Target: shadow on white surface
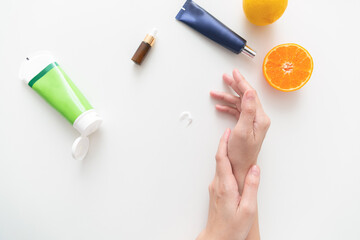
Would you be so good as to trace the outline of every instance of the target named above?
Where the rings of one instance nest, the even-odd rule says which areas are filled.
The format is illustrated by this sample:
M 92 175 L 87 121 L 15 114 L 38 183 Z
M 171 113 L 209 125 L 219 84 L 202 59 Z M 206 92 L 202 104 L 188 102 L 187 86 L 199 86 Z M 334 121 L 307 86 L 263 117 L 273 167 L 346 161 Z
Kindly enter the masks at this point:
M 100 127 L 97 131 L 93 133 L 89 136 L 90 144 L 89 151 L 86 157 L 80 162 L 82 162 L 82 166 L 86 169 L 87 165 L 91 164 L 95 161 L 99 161 L 102 159 L 99 157 L 99 153 L 100 153 L 102 148 L 104 147 L 102 143 L 104 142 L 104 135 L 103 131 L 104 126 L 100 126 Z
M 242 22 L 243 24 L 243 30 L 247 35 L 249 39 L 249 44 L 251 44 L 250 40 L 251 41 L 255 41 L 257 40 L 263 42 L 264 39 L 269 42 L 271 42 L 275 40 L 276 38 L 275 34 L 275 30 L 276 26 L 272 25 L 262 26 L 258 26 L 253 24 L 246 20 Z
M 281 111 L 285 111 L 289 110 L 293 111 L 299 103 L 302 93 L 301 94 L 302 89 L 292 92 L 283 92 L 275 89 L 268 84 L 266 80 L 262 76 L 261 85 L 262 96 L 260 96 L 261 101 L 264 102 L 266 101 L 271 102 L 272 108 L 282 109 L 281 110 Z

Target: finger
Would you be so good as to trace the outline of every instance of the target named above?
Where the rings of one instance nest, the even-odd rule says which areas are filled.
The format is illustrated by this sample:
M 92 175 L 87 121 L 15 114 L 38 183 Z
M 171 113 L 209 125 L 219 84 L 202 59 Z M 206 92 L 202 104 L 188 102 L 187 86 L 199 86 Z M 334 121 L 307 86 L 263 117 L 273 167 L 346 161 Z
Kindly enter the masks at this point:
M 223 105 L 216 104 L 215 106 L 218 111 L 222 112 L 227 113 L 234 116 L 237 119 L 239 119 L 240 115 L 240 112 L 236 109 L 235 108 Z
M 257 206 L 257 198 L 258 188 L 260 181 L 260 170 L 258 166 L 257 165 L 253 165 L 248 172 L 248 173 L 245 179 L 244 189 L 242 194 L 241 199 L 238 210 L 239 211 L 240 219 L 248 223 L 251 228 L 251 226 L 254 218 L 256 214 Z
M 224 178 L 230 174 L 232 174 L 232 170 L 230 162 L 228 156 L 227 151 L 229 135 L 230 135 L 230 129 L 227 129 L 221 138 L 220 141 L 216 155 L 216 174 L 219 178 L 221 182 Z
M 227 74 L 223 74 L 223 79 L 226 84 L 230 87 L 241 97 L 243 95 L 240 90 L 238 86 L 233 78 Z
M 237 87 L 241 93 L 242 96 L 247 90 L 251 90 L 253 89 L 250 84 L 246 81 L 245 77 L 242 75 L 238 69 L 234 69 L 233 72 L 233 76 L 235 83 L 237 86 Z
M 249 135 L 253 135 L 254 133 L 254 123 L 256 115 L 257 108 L 256 101 L 256 95 L 255 90 L 247 90 L 244 95 L 242 102 L 241 108 L 242 110 L 240 115 L 239 120 L 236 126 L 237 130 L 239 130 L 239 132 L 248 136 Z
M 216 91 L 211 91 L 210 93 L 211 97 L 213 97 L 215 99 L 224 101 L 228 103 L 236 105 L 237 104 L 241 101 L 240 98 L 228 93 Z

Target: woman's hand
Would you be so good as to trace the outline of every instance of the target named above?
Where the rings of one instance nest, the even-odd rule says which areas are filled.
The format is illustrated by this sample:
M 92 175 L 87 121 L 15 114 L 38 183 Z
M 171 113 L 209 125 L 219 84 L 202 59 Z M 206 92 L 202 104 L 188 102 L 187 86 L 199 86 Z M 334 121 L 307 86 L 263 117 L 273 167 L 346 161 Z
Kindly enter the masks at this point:
M 211 91 L 210 94 L 213 98 L 223 101 L 227 105 L 216 105 L 216 110 L 223 112 L 228 113 L 236 117 L 238 121 L 230 137 L 228 145 L 228 156 L 232 165 L 234 174 L 237 180 L 240 193 L 242 192 L 246 174 L 252 165 L 256 164 L 258 155 L 263 141 L 270 125 L 270 119 L 264 111 L 256 92 L 245 79 L 238 70 L 233 70 L 233 77 L 226 74 L 223 75 L 224 82 L 236 92 L 238 96 L 223 92 Z
M 244 188 L 242 195 L 240 195 L 237 182 L 233 174 L 233 170 L 228 155 L 228 141 L 230 133 L 230 129 L 227 129 L 221 139 L 216 156 L 216 171 L 214 179 L 209 187 L 210 200 L 208 220 L 206 228 L 201 233 L 196 240 L 245 240 L 247 237 L 257 215 L 257 193 L 260 177 L 260 173 L 259 168 L 255 165 L 251 167 L 246 176 Z

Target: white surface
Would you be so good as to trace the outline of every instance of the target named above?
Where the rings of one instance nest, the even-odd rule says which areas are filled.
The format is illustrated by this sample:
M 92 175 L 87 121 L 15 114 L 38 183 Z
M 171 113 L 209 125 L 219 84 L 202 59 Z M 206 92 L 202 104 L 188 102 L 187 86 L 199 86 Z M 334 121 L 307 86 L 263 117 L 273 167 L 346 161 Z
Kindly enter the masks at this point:
M 258 91 L 265 108 L 273 121 L 258 162 L 263 172 L 259 200 L 262 239 L 286 240 L 307 239 L 360 239 L 359 217 L 360 211 L 359 89 L 360 85 L 358 70 L 360 49 L 359 20 L 360 1 L 356 0 L 337 1 L 327 0 L 290 0 L 287 11 L 279 21 L 269 27 L 256 27 L 247 22 L 243 14 L 241 0 L 216 1 L 212 0 L 198 0 L 199 4 L 247 39 L 250 46 L 258 51 L 255 60 L 232 53 L 201 36 L 183 24 L 175 21 L 175 16 L 183 4 L 183 0 L 126 1 L 110 0 L 101 1 L 39 0 L 28 1 L 2 0 L 0 6 L 0 75 L 2 83 L 0 98 L 1 119 L 0 130 L 0 239 L 62 239 L 165 239 L 194 239 L 206 223 L 208 200 L 207 187 L 213 176 L 215 163 L 214 156 L 219 139 L 225 128 L 234 126 L 234 120 L 217 113 L 208 94 L 211 89 L 226 89 L 221 80 L 221 74 L 238 67 Z M 48 50 L 54 53 L 59 63 L 87 97 L 104 119 L 103 127 L 91 136 L 91 148 L 85 161 L 77 162 L 72 159 L 69 149 L 78 132 L 31 89 L 17 78 L 22 57 L 37 50 Z M 262 77 L 261 68 L 263 57 L 276 44 L 295 42 L 305 47 L 313 55 L 315 67 L 312 78 L 302 90 L 292 93 L 281 93 L 271 88 Z M 130 59 L 145 35 L 155 25 L 159 30 L 157 41 L 141 67 L 134 65 Z M 187 128 L 177 119 L 183 110 L 190 111 L 196 120 Z

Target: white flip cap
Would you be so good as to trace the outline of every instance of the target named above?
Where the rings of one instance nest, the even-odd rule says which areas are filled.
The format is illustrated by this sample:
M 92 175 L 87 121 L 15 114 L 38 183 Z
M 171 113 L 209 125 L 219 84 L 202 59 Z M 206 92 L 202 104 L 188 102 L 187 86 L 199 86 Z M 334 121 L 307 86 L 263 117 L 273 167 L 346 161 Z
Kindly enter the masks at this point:
M 92 110 L 87 111 L 80 115 L 75 121 L 73 125 L 73 127 L 79 131 L 81 135 L 79 138 L 77 138 L 73 144 L 72 149 L 72 153 L 73 157 L 77 160 L 82 160 L 86 155 L 89 149 L 89 141 L 88 136 L 94 132 L 98 129 L 102 122 L 102 118 L 98 115 L 96 111 L 92 109 Z
M 87 154 L 87 153 L 89 149 L 89 138 L 87 137 L 78 137 L 74 142 L 72 146 L 72 155 L 74 159 L 79 160 L 79 161 L 84 159 Z
M 19 74 L 19 78 L 22 80 L 27 84 L 39 73 L 50 64 L 55 62 L 56 61 L 52 54 L 46 51 L 42 51 L 28 56 L 22 62 Z

